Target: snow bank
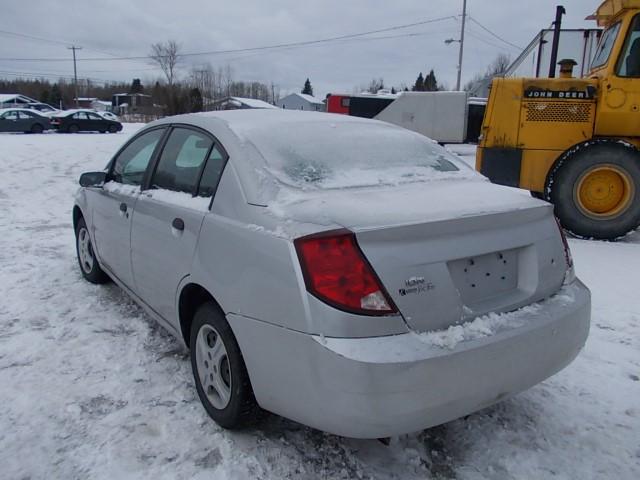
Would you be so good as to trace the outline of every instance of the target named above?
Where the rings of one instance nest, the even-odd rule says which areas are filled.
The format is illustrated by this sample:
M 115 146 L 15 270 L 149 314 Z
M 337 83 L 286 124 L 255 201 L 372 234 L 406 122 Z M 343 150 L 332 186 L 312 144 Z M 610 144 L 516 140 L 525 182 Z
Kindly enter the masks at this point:
M 126 125 L 123 133 L 112 135 L 0 134 L 0 315 L 0 460 L 2 478 L 95 478 L 202 479 L 206 478 L 397 479 L 598 479 L 635 480 L 640 477 L 640 295 L 640 232 L 617 243 L 570 240 L 578 276 L 593 290 L 593 328 L 584 350 L 568 368 L 530 390 L 490 408 L 421 433 L 392 438 L 390 445 L 334 437 L 272 415 L 256 428 L 234 433 L 217 427 L 202 409 L 193 386 L 189 361 L 176 342 L 114 285 L 95 286 L 84 281 L 77 269 L 71 214 L 72 198 L 81 172 L 101 170 L 124 141 L 142 125 Z

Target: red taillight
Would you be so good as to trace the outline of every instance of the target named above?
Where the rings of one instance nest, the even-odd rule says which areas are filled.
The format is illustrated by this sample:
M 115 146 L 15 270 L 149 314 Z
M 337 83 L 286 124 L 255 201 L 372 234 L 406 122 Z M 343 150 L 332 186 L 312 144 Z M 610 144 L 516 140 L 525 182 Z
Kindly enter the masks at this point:
M 294 243 L 302 269 L 307 290 L 322 301 L 336 308 L 352 313 L 370 315 L 384 315 L 397 313 L 397 309 L 385 290 L 377 276 L 359 248 L 354 234 L 347 230 L 337 230 L 295 239 Z

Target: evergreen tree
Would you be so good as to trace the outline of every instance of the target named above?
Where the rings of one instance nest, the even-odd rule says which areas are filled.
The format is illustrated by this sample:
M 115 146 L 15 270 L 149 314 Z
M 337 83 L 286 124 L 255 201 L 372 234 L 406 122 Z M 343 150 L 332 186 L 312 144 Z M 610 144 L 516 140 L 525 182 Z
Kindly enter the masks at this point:
M 139 78 L 134 78 L 131 85 L 130 89 L 130 93 L 143 93 L 144 88 Z
M 309 78 L 307 78 L 304 84 L 304 87 L 301 93 L 313 96 L 313 89 L 311 84 Z
M 428 75 L 425 77 L 424 82 L 424 91 L 437 91 L 438 89 L 437 81 L 434 73 L 433 69 L 431 69 Z
M 43 103 L 49 103 L 49 101 L 50 93 L 48 89 L 46 89 L 42 91 L 39 98 L 39 101 Z
M 200 91 L 198 88 L 194 88 L 189 91 L 189 103 L 191 112 L 199 112 L 203 110 L 203 99 Z
M 391 93 L 394 94 L 398 93 L 397 92 L 395 88 L 396 87 L 392 87 L 391 89 Z
M 420 72 L 412 89 L 412 91 L 424 91 L 424 78 L 422 72 Z
M 56 108 L 60 108 L 62 100 L 62 94 L 59 87 L 58 83 L 54 83 L 52 87 L 50 97 L 49 95 L 50 104 Z

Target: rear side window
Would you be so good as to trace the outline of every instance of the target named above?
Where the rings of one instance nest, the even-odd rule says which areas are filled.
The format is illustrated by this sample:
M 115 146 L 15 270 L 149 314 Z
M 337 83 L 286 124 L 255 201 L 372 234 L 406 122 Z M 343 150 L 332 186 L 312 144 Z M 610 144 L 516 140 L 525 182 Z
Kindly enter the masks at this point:
M 601 67 L 607 63 L 620 29 L 620 21 L 605 31 L 598 46 L 593 60 L 591 65 L 591 69 Z
M 151 182 L 151 188 L 164 189 L 189 193 L 195 193 L 199 175 L 202 166 L 208 155 L 213 143 L 212 139 L 203 133 L 184 128 L 175 128 L 171 133 L 165 145 Z
M 636 15 L 631 24 L 625 43 L 623 50 L 623 54 L 620 58 L 617 68 L 617 75 L 621 77 L 640 77 L 640 15 Z
M 156 129 L 142 135 L 134 140 L 119 154 L 114 163 L 112 174 L 112 179 L 116 182 L 133 185 L 141 185 L 145 172 L 153 153 L 165 130 L 163 129 Z
M 226 156 L 216 144 L 211 151 L 206 163 L 200 183 L 198 191 L 198 196 L 205 197 L 210 197 L 214 195 L 226 161 Z

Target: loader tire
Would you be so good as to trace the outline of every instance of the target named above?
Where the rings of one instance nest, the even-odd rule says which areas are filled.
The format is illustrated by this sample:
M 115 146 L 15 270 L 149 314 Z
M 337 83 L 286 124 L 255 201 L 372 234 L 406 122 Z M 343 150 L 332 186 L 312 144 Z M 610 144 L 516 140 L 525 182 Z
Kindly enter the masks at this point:
M 545 190 L 545 197 L 554 204 L 555 212 L 564 228 L 578 237 L 608 240 L 614 240 L 624 236 L 637 228 L 640 224 L 640 153 L 633 145 L 617 141 L 600 140 L 586 143 L 565 153 L 550 173 Z

